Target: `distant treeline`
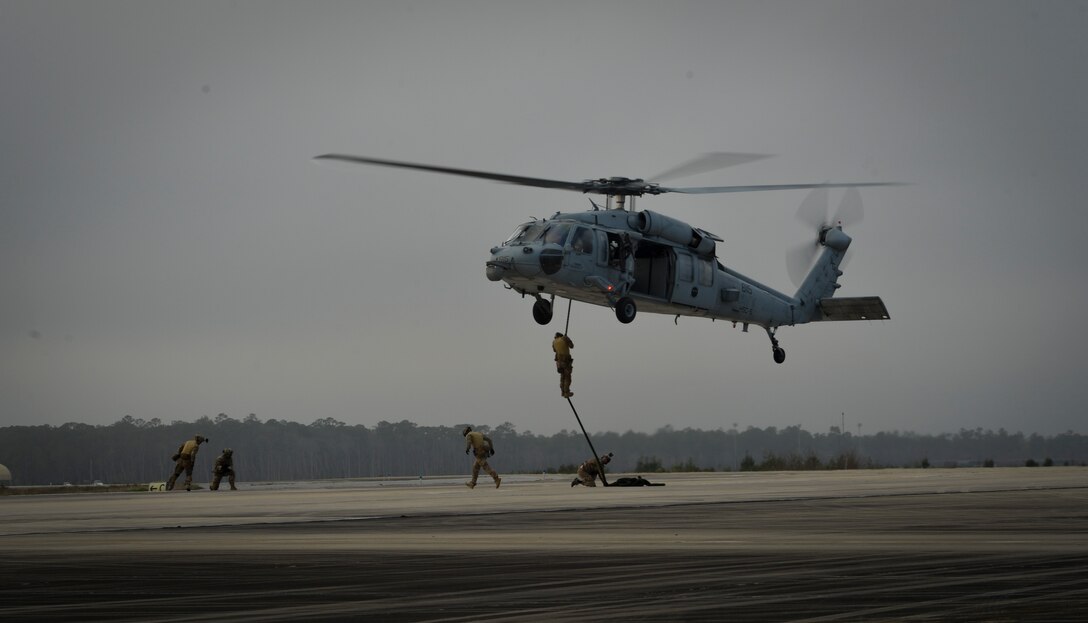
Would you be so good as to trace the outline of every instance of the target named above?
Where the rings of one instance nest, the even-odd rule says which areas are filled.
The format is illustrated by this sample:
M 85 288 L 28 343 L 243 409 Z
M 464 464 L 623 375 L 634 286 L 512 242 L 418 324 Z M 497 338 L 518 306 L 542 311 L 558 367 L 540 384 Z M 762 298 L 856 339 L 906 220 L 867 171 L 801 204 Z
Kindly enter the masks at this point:
M 0 427 L 0 463 L 11 469 L 13 485 L 84 484 L 99 480 L 108 483 L 138 483 L 165 480 L 174 468 L 170 457 L 182 442 L 198 433 L 211 439 L 199 452 L 194 480 L 207 482 L 212 463 L 224 447 L 232 447 L 239 480 L 257 481 L 373 477 L 434 476 L 467 473 L 471 462 L 463 453 L 462 427 L 421 426 L 406 420 L 398 423 L 380 422 L 376 426 L 348 425 L 327 417 L 308 424 L 272 419 L 262 422 L 254 413 L 240 420 L 221 413 L 214 418 L 203 416 L 194 422 L 145 420 L 127 416 L 110 425 L 69 424 Z M 614 452 L 613 472 L 784 469 L 850 469 L 874 467 L 948 467 L 963 466 L 1084 465 L 1088 458 L 1088 437 L 1070 431 L 1053 437 L 977 429 L 937 435 L 894 432 L 860 436 L 833 427 L 826 433 L 814 433 L 798 427 L 708 431 L 667 426 L 651 434 L 634 432 L 594 434 L 592 440 L 598 452 Z M 565 431 L 549 436 L 518 432 L 509 422 L 495 427 L 477 426 L 493 438 L 497 452 L 491 463 L 502 473 L 570 472 L 591 454 L 580 431 Z

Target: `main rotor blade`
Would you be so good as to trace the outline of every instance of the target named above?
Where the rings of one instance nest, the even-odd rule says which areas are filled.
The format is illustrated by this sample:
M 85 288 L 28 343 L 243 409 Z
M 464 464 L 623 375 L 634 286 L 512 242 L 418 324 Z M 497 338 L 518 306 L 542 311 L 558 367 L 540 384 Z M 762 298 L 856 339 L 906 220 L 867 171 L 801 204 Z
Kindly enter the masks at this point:
M 840 188 L 886 186 L 900 186 L 905 184 L 896 182 L 866 182 L 862 183 L 827 183 L 805 184 L 769 185 L 734 186 L 706 187 L 673 188 L 663 187 L 658 188 L 658 192 L 663 193 L 672 192 L 690 194 L 730 193 L 763 191 L 808 189 L 817 188 Z
M 769 155 L 742 153 L 720 152 L 710 152 L 695 158 L 648 179 L 659 182 L 668 179 L 674 179 L 734 166 L 771 157 Z
M 314 158 L 320 160 L 334 160 L 352 163 L 385 166 L 411 169 L 486 179 L 520 185 L 547 188 L 571 190 L 585 192 L 590 184 L 586 182 L 572 182 L 520 176 L 422 164 L 388 160 L 341 154 L 324 154 Z

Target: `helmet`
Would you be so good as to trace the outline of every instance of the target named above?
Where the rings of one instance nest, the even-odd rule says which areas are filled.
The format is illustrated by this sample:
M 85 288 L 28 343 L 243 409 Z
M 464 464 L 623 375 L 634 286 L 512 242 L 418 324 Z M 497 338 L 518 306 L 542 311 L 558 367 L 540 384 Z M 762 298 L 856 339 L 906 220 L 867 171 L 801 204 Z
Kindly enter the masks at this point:
M 233 452 L 234 451 L 230 448 L 226 448 L 223 450 L 223 454 L 227 455 L 231 455 Z
M 466 436 L 469 432 L 473 431 L 472 430 L 471 426 L 466 426 L 463 431 L 461 435 Z
M 209 440 L 200 435 L 195 435 L 195 441 L 199 444 Z

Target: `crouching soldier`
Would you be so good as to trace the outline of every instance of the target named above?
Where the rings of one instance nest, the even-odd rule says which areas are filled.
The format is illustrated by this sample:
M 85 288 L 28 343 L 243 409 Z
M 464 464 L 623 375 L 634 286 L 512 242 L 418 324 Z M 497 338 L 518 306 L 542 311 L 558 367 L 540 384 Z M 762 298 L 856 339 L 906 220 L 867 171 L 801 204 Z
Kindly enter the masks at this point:
M 226 448 L 216 460 L 213 469 L 213 474 L 212 481 L 210 485 L 210 490 L 218 490 L 221 479 L 225 476 L 227 477 L 231 490 L 237 490 L 235 483 L 235 472 L 233 469 L 232 455 L 234 451 L 230 448 Z
M 194 438 L 186 441 L 180 446 L 177 453 L 171 457 L 176 463 L 173 474 L 169 479 L 166 486 L 166 490 L 172 490 L 179 475 L 184 470 L 186 474 L 185 487 L 187 491 L 191 490 L 192 475 L 197 453 L 199 449 L 199 445 L 207 441 L 202 435 L 196 435 Z
M 609 452 L 600 459 L 600 465 L 598 465 L 596 458 L 591 458 L 580 465 L 577 471 L 577 477 L 572 481 L 571 486 L 582 485 L 588 487 L 596 487 L 595 480 L 599 475 L 604 483 L 603 472 L 603 465 L 608 464 L 613 457 L 613 453 Z

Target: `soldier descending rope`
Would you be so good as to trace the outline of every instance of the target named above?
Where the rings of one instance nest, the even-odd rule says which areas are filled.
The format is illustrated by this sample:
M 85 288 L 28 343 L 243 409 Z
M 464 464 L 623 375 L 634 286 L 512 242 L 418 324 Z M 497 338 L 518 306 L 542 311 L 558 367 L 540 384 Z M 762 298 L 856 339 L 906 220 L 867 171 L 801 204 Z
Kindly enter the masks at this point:
M 555 354 L 555 359 L 557 370 L 560 375 L 560 387 L 564 398 L 570 398 L 573 394 L 570 389 L 573 360 L 570 352 L 574 345 L 572 340 L 567 335 L 557 332 L 552 343 L 552 347 Z

